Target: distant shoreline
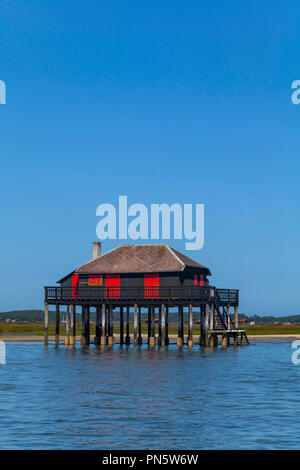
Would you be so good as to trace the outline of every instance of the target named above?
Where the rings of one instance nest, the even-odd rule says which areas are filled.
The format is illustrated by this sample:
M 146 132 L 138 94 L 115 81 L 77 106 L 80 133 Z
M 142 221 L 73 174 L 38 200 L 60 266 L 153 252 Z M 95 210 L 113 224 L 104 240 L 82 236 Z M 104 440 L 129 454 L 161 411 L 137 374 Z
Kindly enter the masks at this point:
M 0 340 L 7 342 L 43 342 L 44 338 L 43 336 L 27 334 L 29 335 L 9 334 L 11 335 L 0 335 Z M 293 340 L 300 339 L 300 334 L 279 334 L 275 335 L 271 334 L 269 335 L 248 335 L 249 340 L 269 341 L 270 340 Z M 170 342 L 175 344 L 176 342 L 177 336 L 171 334 L 169 337 Z M 49 336 L 49 343 L 53 343 L 55 340 L 55 336 Z M 64 337 L 62 334 L 60 337 L 60 343 L 64 343 Z M 119 335 L 115 335 L 116 344 L 119 342 Z M 77 335 L 77 344 L 80 344 L 81 337 Z M 143 344 L 147 343 L 145 335 L 143 338 Z M 93 344 L 94 337 L 91 335 L 91 344 Z M 195 337 L 195 345 L 197 345 L 198 337 Z

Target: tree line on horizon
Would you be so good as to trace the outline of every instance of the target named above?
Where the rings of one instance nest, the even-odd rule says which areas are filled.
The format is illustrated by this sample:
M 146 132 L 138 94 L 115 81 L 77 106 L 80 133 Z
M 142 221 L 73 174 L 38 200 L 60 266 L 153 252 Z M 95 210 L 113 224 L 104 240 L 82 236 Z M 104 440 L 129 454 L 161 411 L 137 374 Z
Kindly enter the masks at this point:
M 21 310 L 4 312 L 0 312 L 0 321 L 12 320 L 22 322 L 44 322 L 44 311 L 40 309 L 40 310 L 30 310 Z M 239 315 L 239 319 L 246 319 L 248 323 L 253 322 L 257 324 L 261 323 L 262 324 L 278 322 L 279 323 L 300 323 L 300 315 L 286 315 L 277 317 L 268 315 L 269 316 L 261 316 L 256 314 L 252 315 L 248 315 L 240 313 Z M 170 311 L 169 314 L 169 321 L 173 322 L 177 321 L 177 313 Z M 49 321 L 54 323 L 55 319 L 55 310 L 49 310 Z M 90 317 L 92 321 L 95 321 L 95 312 L 91 311 Z M 194 320 L 199 320 L 199 312 L 194 312 Z M 79 321 L 81 320 L 81 314 L 76 314 L 76 320 Z M 141 314 L 144 320 L 148 317 L 146 312 Z M 64 319 L 65 317 L 65 311 L 61 311 L 61 318 Z M 133 319 L 133 314 L 131 311 L 130 319 Z

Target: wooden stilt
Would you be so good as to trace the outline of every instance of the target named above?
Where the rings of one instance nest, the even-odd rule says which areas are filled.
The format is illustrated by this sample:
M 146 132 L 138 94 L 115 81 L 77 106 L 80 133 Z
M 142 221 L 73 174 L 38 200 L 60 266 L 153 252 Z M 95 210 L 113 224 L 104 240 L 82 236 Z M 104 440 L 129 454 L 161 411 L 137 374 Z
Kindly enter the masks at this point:
M 91 307 L 87 306 L 84 308 L 86 309 L 85 320 L 86 324 L 85 329 L 85 344 L 88 345 L 90 344 L 90 308 Z
M 222 340 L 222 348 L 224 349 L 228 347 L 228 337 L 226 333 L 224 335 L 223 333 Z
M 200 307 L 200 315 L 199 319 L 200 325 L 200 329 L 199 344 L 203 346 L 204 344 L 204 307 L 202 304 Z
M 137 346 L 137 337 L 138 319 L 138 309 L 137 304 L 134 304 L 134 317 L 133 332 L 134 340 L 133 338 L 134 346 Z
M 167 305 L 165 308 L 165 323 L 166 321 L 165 326 L 165 345 L 168 345 L 169 343 L 168 327 L 169 313 L 169 308 Z
M 109 320 L 108 331 L 108 345 L 111 346 L 114 344 L 113 327 L 113 306 L 110 304 L 108 308 L 108 316 Z
M 106 345 L 106 305 L 104 304 L 102 304 L 102 334 L 100 342 L 102 346 Z
M 106 343 L 108 342 L 109 330 L 109 306 L 106 306 L 105 317 L 106 317 L 106 321 L 105 325 L 106 329 L 105 333 L 106 339 Z
M 193 347 L 193 311 L 192 304 L 189 305 L 189 310 L 188 327 L 188 346 L 189 348 Z
M 165 346 L 166 342 L 166 336 L 165 332 L 166 324 L 166 315 L 165 306 L 163 303 L 160 307 L 160 344 L 162 347 Z
M 70 340 L 69 335 L 70 337 L 69 330 L 70 318 L 69 305 L 66 305 L 66 327 L 65 344 L 67 346 L 69 346 L 70 342 Z
M 208 347 L 208 343 L 209 325 L 209 304 L 206 304 L 205 309 L 204 327 L 204 346 L 207 347 Z
M 147 322 L 148 330 L 148 345 L 150 344 L 151 330 L 151 322 L 152 318 L 151 309 L 152 308 L 148 307 L 148 324 Z
M 56 306 L 56 318 L 55 335 L 55 343 L 58 344 L 59 344 L 59 332 L 60 314 L 60 308 L 58 303 Z
M 128 345 L 130 344 L 130 308 L 128 305 L 126 313 L 126 331 L 125 344 Z
M 141 345 L 142 343 L 142 331 L 141 314 L 141 308 L 139 305 L 138 310 L 138 345 Z
M 124 318 L 123 307 L 120 307 L 120 345 L 123 345 L 124 343 Z
M 183 333 L 184 335 L 183 328 L 183 307 L 180 305 L 178 308 L 178 330 L 177 345 L 178 347 L 182 347 L 183 345 Z
M 235 327 L 237 330 L 238 326 L 238 306 L 235 306 L 234 309 L 234 319 Z
M 76 343 L 76 307 L 75 305 L 71 305 L 71 332 L 70 341 L 70 345 L 75 345 Z
M 214 304 L 211 304 L 210 312 L 209 325 L 210 330 L 213 330 L 214 328 Z
M 228 304 L 227 307 L 227 328 L 230 329 L 231 329 L 231 325 L 230 310 L 230 304 Z
M 159 308 L 159 314 L 158 312 L 159 317 L 157 318 L 159 318 L 158 329 L 158 345 L 161 346 L 162 342 L 162 323 L 161 325 L 162 321 L 162 309 L 160 305 Z
M 154 306 L 151 310 L 151 336 L 155 338 L 155 309 Z
M 96 345 L 100 345 L 101 338 L 102 334 L 102 323 L 101 312 L 101 308 L 98 304 L 96 307 L 96 332 L 94 340 L 94 344 Z
M 48 345 L 48 335 L 49 317 L 48 308 L 48 304 L 49 303 L 45 302 L 45 309 L 44 326 L 44 344 L 47 345 Z
M 81 340 L 81 344 L 83 345 L 87 344 L 85 343 L 86 333 L 86 310 L 84 305 L 82 305 L 82 323 Z
M 153 306 L 151 309 L 151 335 L 149 345 L 152 347 L 154 347 L 156 343 L 155 328 L 155 309 Z

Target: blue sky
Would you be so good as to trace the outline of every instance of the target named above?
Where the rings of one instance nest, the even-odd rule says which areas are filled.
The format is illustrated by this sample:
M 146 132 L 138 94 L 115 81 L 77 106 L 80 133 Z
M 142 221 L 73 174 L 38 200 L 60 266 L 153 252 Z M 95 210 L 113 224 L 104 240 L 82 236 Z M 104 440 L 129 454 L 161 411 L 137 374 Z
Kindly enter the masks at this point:
M 221 287 L 241 288 L 241 312 L 274 315 L 300 313 L 299 264 L 299 238 L 300 107 L 291 103 L 291 82 L 300 78 L 299 43 L 300 4 L 295 1 L 213 1 L 95 1 L 67 0 L 23 1 L 11 0 L 0 3 L 0 78 L 7 84 L 7 105 L 0 105 L 1 171 L 0 178 L 1 236 L 0 311 L 42 307 L 43 285 L 50 285 L 90 257 L 92 241 L 96 239 L 96 206 L 102 202 L 116 203 L 119 194 L 126 194 L 130 203 L 205 203 L 205 247 L 199 252 L 185 252 L 212 269 L 211 283 Z M 117 241 L 105 241 L 102 248 L 105 252 L 117 245 Z M 171 245 L 184 252 L 184 241 L 171 241 Z

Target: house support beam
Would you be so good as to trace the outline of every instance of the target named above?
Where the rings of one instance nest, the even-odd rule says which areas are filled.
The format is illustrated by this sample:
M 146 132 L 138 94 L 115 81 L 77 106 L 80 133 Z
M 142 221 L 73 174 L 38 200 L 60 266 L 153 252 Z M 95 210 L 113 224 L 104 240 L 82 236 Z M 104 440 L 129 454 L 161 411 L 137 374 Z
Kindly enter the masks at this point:
M 70 314 L 69 305 L 66 305 L 66 328 L 65 341 L 65 345 L 68 346 L 70 345 L 70 341 L 69 337 L 70 335 L 69 331 L 70 319 Z
M 48 304 L 49 303 L 45 302 L 45 308 L 44 325 L 44 344 L 47 345 L 48 345 L 48 335 L 49 319 Z
M 102 334 L 100 342 L 101 345 L 104 346 L 106 345 L 106 305 L 104 304 L 102 304 Z
M 141 345 L 142 343 L 142 331 L 141 314 L 141 308 L 139 305 L 138 310 L 138 345 Z
M 193 347 L 193 311 L 192 304 L 190 304 L 189 307 L 188 325 L 188 347 L 191 348 Z
M 163 303 L 160 307 L 160 346 L 164 347 L 166 343 L 166 336 L 165 332 L 166 326 L 166 313 L 165 306 Z
M 148 330 L 148 345 L 150 345 L 151 329 L 151 309 L 152 308 L 148 307 L 148 320 L 147 324 Z
M 102 323 L 101 312 L 101 308 L 98 304 L 96 307 L 96 332 L 94 340 L 94 344 L 96 345 L 100 345 L 102 333 Z
M 75 305 L 71 305 L 71 334 L 69 340 L 69 344 L 71 345 L 75 345 L 76 343 L 76 307 Z
M 123 345 L 124 343 L 124 315 L 123 308 L 121 305 L 120 310 L 120 345 Z
M 108 308 L 108 320 L 109 318 L 108 325 L 108 341 L 107 341 L 109 346 L 113 346 L 114 342 L 113 329 L 113 306 L 110 304 Z
M 56 317 L 55 334 L 55 343 L 58 344 L 59 344 L 59 332 L 60 314 L 60 309 L 59 304 L 56 304 Z
M 222 348 L 225 349 L 228 347 L 228 336 L 226 333 L 222 335 Z
M 234 321 L 235 327 L 237 330 L 238 326 L 238 306 L 235 306 L 234 309 Z
M 84 345 L 89 345 L 90 343 L 90 310 L 89 306 L 83 304 L 82 309 L 82 327 L 81 344 Z
M 183 327 L 183 306 L 180 305 L 178 308 L 178 330 L 177 345 L 178 347 L 182 347 L 183 345 L 184 334 Z
M 167 305 L 165 308 L 165 323 L 166 321 L 165 326 L 165 345 L 168 345 L 169 344 L 168 327 L 168 320 L 169 312 L 169 308 Z
M 138 320 L 138 308 L 137 304 L 134 304 L 134 315 L 133 332 L 133 340 L 134 346 L 137 346 L 137 338 Z
M 151 309 L 150 307 L 151 316 L 151 320 L 150 325 L 151 335 L 149 339 L 149 346 L 151 347 L 155 347 L 156 343 L 155 330 L 155 309 L 153 306 Z
M 130 344 L 130 308 L 131 307 L 127 306 L 126 317 L 126 331 L 125 344 L 128 345 Z

